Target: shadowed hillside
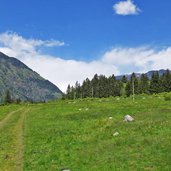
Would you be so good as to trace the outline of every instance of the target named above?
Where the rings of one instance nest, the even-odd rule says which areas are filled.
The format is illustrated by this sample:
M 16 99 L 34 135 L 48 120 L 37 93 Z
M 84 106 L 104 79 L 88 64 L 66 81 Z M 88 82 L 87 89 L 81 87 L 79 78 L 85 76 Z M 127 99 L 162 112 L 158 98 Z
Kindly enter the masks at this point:
M 1 103 L 4 99 L 5 93 L 8 89 L 9 90 L 11 94 L 13 99 L 21 98 L 20 99 L 22 100 L 37 101 L 43 101 L 52 100 L 61 97 L 62 93 L 60 89 L 56 86 L 47 80 L 43 78 L 20 61 L 15 58 L 9 57 L 4 54 L 0 52 L 0 97 Z

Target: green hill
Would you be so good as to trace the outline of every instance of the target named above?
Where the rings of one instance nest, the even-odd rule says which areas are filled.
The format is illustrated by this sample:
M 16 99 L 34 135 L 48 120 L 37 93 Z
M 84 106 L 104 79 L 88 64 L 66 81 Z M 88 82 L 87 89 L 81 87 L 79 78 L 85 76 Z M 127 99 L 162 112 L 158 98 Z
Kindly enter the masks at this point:
M 59 88 L 47 80 L 43 78 L 20 61 L 15 58 L 6 56 L 6 55 L 0 52 L 0 99 L 1 103 L 4 99 L 5 93 L 8 89 L 9 90 L 13 99 L 15 99 L 20 98 L 21 100 L 38 101 L 46 101 L 55 99 L 61 97 L 62 93 Z

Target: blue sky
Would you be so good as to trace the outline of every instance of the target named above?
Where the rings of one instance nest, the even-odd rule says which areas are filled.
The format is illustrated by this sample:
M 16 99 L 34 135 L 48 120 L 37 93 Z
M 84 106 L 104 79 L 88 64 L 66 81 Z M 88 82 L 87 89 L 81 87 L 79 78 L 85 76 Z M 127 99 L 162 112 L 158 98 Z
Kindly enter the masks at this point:
M 133 16 L 124 16 L 116 15 L 112 8 L 113 5 L 119 1 L 113 0 L 72 0 L 74 1 L 68 0 L 18 0 L 14 1 L 8 0 L 1 0 L 1 9 L 0 22 L 1 20 L 0 32 L 4 32 L 8 30 L 13 31 L 27 38 L 32 37 L 36 39 L 52 39 L 61 40 L 67 43 L 69 46 L 60 48 L 50 49 L 48 53 L 56 54 L 65 58 L 75 58 L 85 60 L 90 60 L 98 57 L 99 53 L 103 53 L 105 50 L 114 46 L 137 46 L 149 44 L 159 46 L 170 45 L 171 41 L 171 36 L 170 32 L 171 28 L 171 1 L 167 0 L 163 1 L 159 0 L 135 0 L 134 2 L 142 11 L 139 15 Z
M 0 34 L 4 34 L 16 36 L 20 36 L 23 40 L 27 40 L 56 41 L 64 42 L 65 45 L 57 46 L 36 46 L 34 50 L 40 55 L 58 58 L 67 62 L 71 60 L 75 61 L 85 62 L 87 65 L 95 61 L 104 61 L 104 57 L 106 59 L 112 58 L 114 70 L 113 71 L 115 75 L 137 71 L 137 72 L 152 69 L 153 66 L 149 66 L 144 69 L 133 63 L 125 66 L 117 65 L 117 58 L 125 59 L 119 56 L 124 52 L 123 56 L 132 50 L 136 54 L 139 50 L 143 53 L 151 52 L 154 55 L 167 52 L 171 45 L 171 36 L 170 32 L 171 28 L 171 0 L 165 0 L 163 1 L 149 0 L 85 0 L 87 1 L 79 0 L 17 0 L 13 1 L 9 0 L 1 0 L 0 23 Z M 137 8 L 136 14 L 130 13 L 124 15 L 117 13 L 113 6 L 121 2 L 129 2 Z M 9 53 L 11 49 L 5 50 L 10 47 L 6 44 L 4 44 L 4 40 L 1 37 L 1 51 L 5 48 L 4 52 L 10 55 L 14 54 Z M 41 71 L 35 68 L 28 62 L 27 64 L 41 74 L 56 83 L 56 82 Z M 150 65 L 151 59 L 154 64 L 154 56 L 143 65 Z M 108 75 L 112 73 L 98 70 L 99 74 L 104 74 Z M 15 53 L 15 57 L 21 58 L 19 54 Z M 114 57 L 106 57 L 107 54 L 114 55 Z M 156 64 L 154 69 L 161 67 Z M 170 67 L 170 65 L 163 65 L 163 67 Z M 129 55 L 124 57 L 127 61 Z M 90 74 L 92 75 L 95 74 L 96 70 Z M 120 51 L 119 55 L 114 53 Z M 156 56 L 157 61 L 160 56 Z M 26 58 L 22 61 L 26 63 Z M 35 58 L 32 58 L 32 64 Z M 73 76 L 73 79 L 79 79 Z M 143 59 L 147 58 L 143 55 Z M 83 76 L 91 76 L 89 74 Z M 73 81 L 67 80 L 69 83 Z

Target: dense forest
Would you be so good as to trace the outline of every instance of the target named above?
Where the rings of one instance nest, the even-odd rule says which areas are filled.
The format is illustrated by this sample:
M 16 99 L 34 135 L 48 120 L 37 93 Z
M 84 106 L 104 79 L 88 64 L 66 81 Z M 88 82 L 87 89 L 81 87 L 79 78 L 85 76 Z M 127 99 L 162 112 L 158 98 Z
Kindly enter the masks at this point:
M 103 75 L 99 75 L 95 74 L 92 80 L 91 80 L 87 78 L 83 81 L 82 85 L 77 81 L 74 86 L 72 86 L 68 85 L 66 94 L 65 94 L 63 98 L 68 99 L 84 98 L 91 97 L 100 98 L 114 96 L 121 96 L 128 97 L 133 94 L 151 94 L 165 92 L 170 92 L 171 90 L 171 74 L 169 70 L 166 70 L 165 73 L 160 76 L 158 71 L 153 72 L 152 77 L 150 78 L 145 74 L 141 74 L 138 78 L 135 73 L 132 73 L 132 74 L 129 80 L 125 75 L 120 79 L 115 79 L 117 78 L 113 75 L 109 77 L 107 77 Z

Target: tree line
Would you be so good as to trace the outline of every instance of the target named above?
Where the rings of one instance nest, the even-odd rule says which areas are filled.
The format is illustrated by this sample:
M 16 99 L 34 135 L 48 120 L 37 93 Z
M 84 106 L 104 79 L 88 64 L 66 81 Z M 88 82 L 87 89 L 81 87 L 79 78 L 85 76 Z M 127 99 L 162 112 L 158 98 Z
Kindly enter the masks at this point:
M 100 98 L 114 96 L 121 96 L 128 97 L 133 94 L 152 94 L 164 92 L 170 92 L 171 90 L 171 74 L 169 70 L 166 70 L 164 74 L 160 76 L 158 71 L 154 71 L 150 80 L 146 74 L 141 74 L 138 78 L 135 73 L 132 73 L 130 79 L 129 79 L 124 75 L 121 79 L 117 79 L 114 75 L 107 77 L 103 75 L 99 75 L 95 74 L 93 78 L 91 80 L 87 78 L 83 81 L 82 85 L 77 81 L 74 86 L 68 85 L 66 93 L 63 98 L 67 99 L 88 98 L 86 97 Z
M 4 97 L 5 98 L 1 99 L 1 103 L 0 101 L 1 105 L 4 104 L 9 104 L 13 103 L 20 104 L 21 103 L 21 99 L 20 98 L 14 99 L 13 99 L 9 90 L 6 90 L 5 95 L 4 93 Z

